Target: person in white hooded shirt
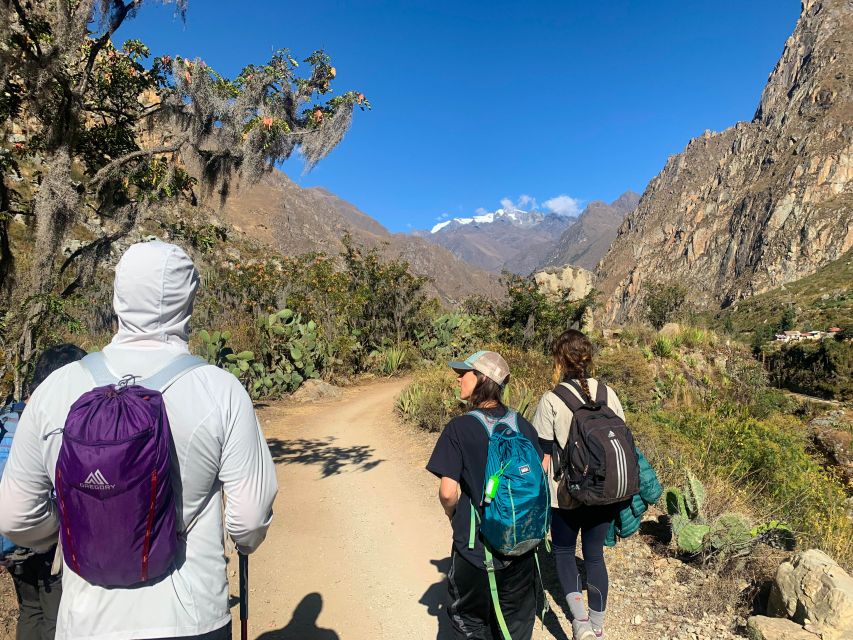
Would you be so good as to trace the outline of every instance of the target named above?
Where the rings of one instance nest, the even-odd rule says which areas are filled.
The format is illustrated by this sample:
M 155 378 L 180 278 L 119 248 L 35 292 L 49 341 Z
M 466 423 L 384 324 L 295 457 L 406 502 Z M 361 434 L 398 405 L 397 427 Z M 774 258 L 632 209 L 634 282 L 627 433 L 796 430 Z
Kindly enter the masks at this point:
M 104 588 L 90 584 L 66 566 L 63 572 L 63 592 L 55 634 L 58 640 L 120 640 L 171 638 L 230 639 L 229 595 L 222 523 L 239 550 L 250 554 L 263 542 L 272 518 L 272 505 L 277 492 L 276 470 L 248 394 L 234 375 L 213 366 L 203 366 L 187 372 L 163 393 L 173 440 L 172 471 L 181 537 L 178 558 L 172 570 L 163 578 L 131 588 Z M 178 355 L 188 353 L 188 330 L 199 276 L 190 258 L 180 247 L 157 241 L 130 246 L 116 267 L 113 304 L 118 320 L 118 331 L 103 353 L 108 367 L 117 378 L 130 374 L 143 377 L 153 375 Z M 78 361 L 53 372 L 36 390 L 21 418 L 0 487 L 0 532 L 18 544 L 39 550 L 48 548 L 57 541 L 58 513 L 52 495 L 56 463 L 62 439 L 62 429 L 72 403 L 95 386 L 91 376 Z

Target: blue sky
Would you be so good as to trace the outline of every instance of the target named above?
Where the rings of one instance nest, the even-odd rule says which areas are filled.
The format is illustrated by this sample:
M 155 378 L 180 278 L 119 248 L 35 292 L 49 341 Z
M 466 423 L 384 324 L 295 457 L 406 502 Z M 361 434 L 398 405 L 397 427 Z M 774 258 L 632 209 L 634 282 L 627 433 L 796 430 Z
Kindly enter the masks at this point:
M 752 118 L 763 87 L 800 15 L 800 0 L 564 0 L 529 2 L 425 1 L 395 3 L 380 0 L 311 2 L 191 0 L 185 22 L 173 17 L 174 8 L 150 2 L 116 34 L 116 40 L 141 37 L 155 53 L 199 57 L 225 75 L 236 75 L 245 64 L 265 62 L 274 49 L 288 47 L 301 60 L 319 47 L 330 53 L 337 71 L 336 88 L 362 90 L 375 107 L 369 112 L 356 114 L 352 130 L 340 146 L 310 174 L 302 177 L 299 162 L 291 159 L 283 168 L 302 186 L 323 185 L 395 231 L 430 227 L 445 216 L 470 216 L 480 209 L 495 210 L 506 197 L 516 203 L 524 196 L 570 210 L 572 201 L 613 200 L 628 188 L 640 192 L 671 155 L 682 150 L 690 138 Z

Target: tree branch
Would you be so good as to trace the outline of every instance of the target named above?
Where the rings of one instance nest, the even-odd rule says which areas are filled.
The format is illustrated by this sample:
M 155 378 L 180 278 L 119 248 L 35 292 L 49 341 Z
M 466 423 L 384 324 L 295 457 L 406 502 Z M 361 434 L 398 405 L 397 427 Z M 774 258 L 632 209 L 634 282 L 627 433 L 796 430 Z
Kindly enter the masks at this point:
M 132 0 L 129 3 L 125 4 L 119 0 L 114 0 L 115 12 L 110 19 L 110 23 L 106 31 L 92 44 L 84 71 L 76 92 L 79 97 L 85 94 L 97 56 L 110 39 L 115 32 L 121 26 L 127 15 L 141 4 L 143 0 Z
M 163 146 L 150 149 L 144 149 L 129 153 L 121 157 L 114 160 L 100 169 L 89 182 L 89 186 L 93 186 L 97 187 L 105 180 L 116 170 L 122 166 L 136 159 L 140 158 L 151 157 L 158 154 L 167 153 L 178 151 L 183 144 L 187 141 L 188 137 L 186 135 L 180 137 L 177 141 L 170 145 Z

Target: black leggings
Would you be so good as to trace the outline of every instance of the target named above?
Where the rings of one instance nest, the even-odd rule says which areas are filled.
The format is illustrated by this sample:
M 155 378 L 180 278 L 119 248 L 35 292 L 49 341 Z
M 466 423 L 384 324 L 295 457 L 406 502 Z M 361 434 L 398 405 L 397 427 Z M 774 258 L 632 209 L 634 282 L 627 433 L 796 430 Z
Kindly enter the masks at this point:
M 576 559 L 577 534 L 581 534 L 584 565 L 587 576 L 588 605 L 591 610 L 605 611 L 608 593 L 608 576 L 603 551 L 605 536 L 621 505 L 589 506 L 585 505 L 574 509 L 552 509 L 552 519 L 551 532 L 558 576 L 561 586 L 565 593 L 581 592 L 582 586 Z

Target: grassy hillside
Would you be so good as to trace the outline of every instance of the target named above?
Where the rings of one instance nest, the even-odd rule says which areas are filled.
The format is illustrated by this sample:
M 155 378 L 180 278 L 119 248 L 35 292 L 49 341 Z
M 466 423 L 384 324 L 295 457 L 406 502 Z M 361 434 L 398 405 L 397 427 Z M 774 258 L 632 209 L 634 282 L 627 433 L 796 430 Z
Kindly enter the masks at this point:
M 795 312 L 795 329 L 825 329 L 831 326 L 838 326 L 853 331 L 853 249 L 841 258 L 826 265 L 810 276 L 745 300 L 740 301 L 719 313 L 712 321 L 719 328 L 726 328 L 747 340 L 758 327 L 778 325 L 788 307 L 792 306 Z

